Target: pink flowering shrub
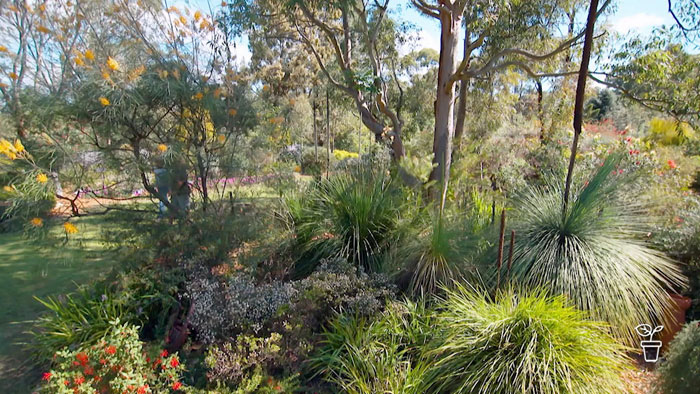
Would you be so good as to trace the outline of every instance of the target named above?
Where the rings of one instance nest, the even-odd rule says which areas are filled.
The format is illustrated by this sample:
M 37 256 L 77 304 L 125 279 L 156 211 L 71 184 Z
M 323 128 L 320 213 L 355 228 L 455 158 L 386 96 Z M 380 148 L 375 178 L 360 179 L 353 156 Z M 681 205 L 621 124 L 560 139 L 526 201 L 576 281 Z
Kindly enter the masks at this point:
M 185 388 L 179 379 L 184 369 L 176 354 L 171 355 L 165 350 L 147 352 L 139 340 L 137 327 L 127 324 L 120 325 L 117 321 L 106 337 L 95 345 L 74 350 L 64 349 L 54 355 L 54 369 L 43 374 L 41 393 L 69 394 L 78 393 L 135 393 L 139 394 L 156 393 L 172 393 Z

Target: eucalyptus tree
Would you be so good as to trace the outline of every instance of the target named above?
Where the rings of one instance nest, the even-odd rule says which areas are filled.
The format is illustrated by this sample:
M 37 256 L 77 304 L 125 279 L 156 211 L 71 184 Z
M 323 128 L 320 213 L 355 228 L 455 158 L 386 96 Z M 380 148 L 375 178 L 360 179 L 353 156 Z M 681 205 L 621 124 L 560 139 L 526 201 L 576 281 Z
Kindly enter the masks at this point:
M 455 118 L 456 86 L 459 81 L 465 81 L 513 67 L 518 68 L 532 76 L 542 77 L 548 74 L 535 74 L 531 64 L 546 60 L 564 52 L 583 37 L 583 30 L 569 38 L 557 39 L 554 32 L 565 14 L 565 7 L 571 2 L 554 0 L 520 1 L 441 0 L 437 1 L 412 0 L 412 4 L 424 14 L 439 21 L 441 29 L 441 45 L 435 111 L 435 125 L 433 151 L 435 167 L 430 178 L 443 186 L 441 199 L 444 203 L 448 184 L 455 130 Z M 460 60 L 458 48 L 463 27 L 466 31 L 463 42 L 464 50 Z M 608 0 L 597 10 L 598 15 L 610 4 Z M 542 42 L 542 48 L 533 48 L 536 41 Z
M 392 85 L 400 97 L 402 88 L 397 76 L 398 62 L 398 45 L 402 38 L 402 28 L 389 14 L 389 0 L 378 1 L 362 0 L 303 1 L 295 0 L 264 0 L 260 1 L 239 0 L 228 3 L 229 22 L 244 24 L 251 32 L 262 30 L 266 36 L 283 38 L 303 45 L 307 54 L 315 60 L 321 73 L 332 87 L 342 92 L 351 99 L 363 123 L 375 136 L 376 140 L 389 140 L 394 159 L 400 159 L 405 153 L 402 137 L 404 122 L 401 116 L 401 109 L 404 105 L 404 97 L 390 98 Z

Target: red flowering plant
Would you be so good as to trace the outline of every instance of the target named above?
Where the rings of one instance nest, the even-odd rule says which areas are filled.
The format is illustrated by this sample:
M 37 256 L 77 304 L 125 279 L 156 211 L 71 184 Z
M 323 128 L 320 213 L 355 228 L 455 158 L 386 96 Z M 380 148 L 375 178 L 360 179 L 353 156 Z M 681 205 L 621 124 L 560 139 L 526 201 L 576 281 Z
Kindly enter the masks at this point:
M 138 394 L 157 393 L 172 393 L 187 388 L 179 381 L 184 368 L 176 355 L 160 349 L 146 350 L 138 337 L 138 327 L 127 324 L 120 324 L 117 320 L 106 337 L 95 345 L 74 350 L 66 349 L 57 352 L 54 357 L 54 368 L 42 375 L 42 393 L 134 393 Z

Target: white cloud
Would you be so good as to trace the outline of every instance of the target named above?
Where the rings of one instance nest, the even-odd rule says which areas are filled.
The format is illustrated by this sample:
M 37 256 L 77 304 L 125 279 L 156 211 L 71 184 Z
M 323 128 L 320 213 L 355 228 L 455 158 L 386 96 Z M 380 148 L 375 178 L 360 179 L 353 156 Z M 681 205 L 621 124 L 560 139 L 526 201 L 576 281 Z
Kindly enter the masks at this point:
M 653 15 L 645 13 L 638 13 L 633 15 L 622 17 L 612 22 L 613 29 L 618 32 L 623 34 L 628 33 L 631 31 L 648 31 L 653 27 L 662 25 L 665 21 L 663 17 L 657 15 Z

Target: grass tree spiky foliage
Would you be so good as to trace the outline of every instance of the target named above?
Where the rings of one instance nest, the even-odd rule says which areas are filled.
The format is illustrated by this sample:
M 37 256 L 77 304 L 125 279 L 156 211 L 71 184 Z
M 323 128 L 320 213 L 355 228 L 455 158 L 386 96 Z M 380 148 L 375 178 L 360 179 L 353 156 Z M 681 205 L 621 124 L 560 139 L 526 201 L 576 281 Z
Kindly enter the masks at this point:
M 581 310 L 590 311 L 593 318 L 608 322 L 614 335 L 630 345 L 638 340 L 634 327 L 641 323 L 665 320 L 672 305 L 667 291 L 684 284 L 685 280 L 677 266 L 664 254 L 651 248 L 646 241 L 649 219 L 643 205 L 624 197 L 620 192 L 626 186 L 624 177 L 615 171 L 620 157 L 612 154 L 590 180 L 575 191 L 566 209 L 563 209 L 563 186 L 553 183 L 544 188 L 530 188 L 517 202 L 515 220 L 511 227 L 517 233 L 513 253 L 512 280 L 528 287 L 545 287 L 557 294 L 566 294 Z
M 411 223 L 410 235 L 400 245 L 395 258 L 401 263 L 404 268 L 410 271 L 410 279 L 409 290 L 416 295 L 436 293 L 441 287 L 449 286 L 455 281 L 467 277 L 472 279 L 471 260 L 481 252 L 483 244 L 479 242 L 483 239 L 476 229 L 477 224 L 461 216 L 450 215 L 448 210 L 431 215 L 424 213 L 423 217 L 428 216 L 428 220 L 418 220 Z
M 426 392 L 433 393 L 545 394 L 580 393 L 614 393 L 625 391 L 619 374 L 628 366 L 624 348 L 605 332 L 605 324 L 587 319 L 586 313 L 575 309 L 564 296 L 549 296 L 542 290 L 524 293 L 510 289 L 497 293 L 494 300 L 490 300 L 481 293 L 459 285 L 448 291 L 435 318 L 440 331 L 430 348 L 423 356 L 425 360 L 432 360 L 432 367 L 425 377 Z
M 302 202 L 291 200 L 287 203 L 296 235 L 304 256 L 297 265 L 297 271 L 310 273 L 321 257 L 342 257 L 368 271 L 379 270 L 381 263 L 381 256 L 385 251 L 396 227 L 401 213 L 401 201 L 398 188 L 393 187 L 391 177 L 381 174 L 373 174 L 366 171 L 359 171 L 352 173 L 341 173 L 320 181 L 306 193 L 300 196 Z

